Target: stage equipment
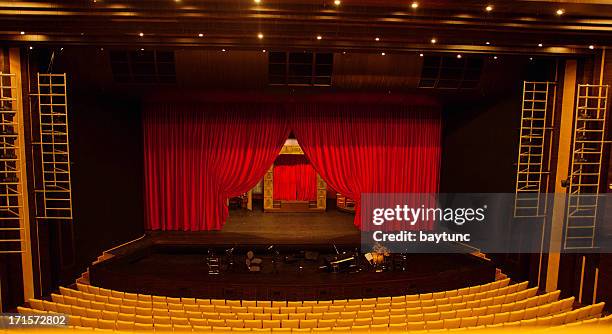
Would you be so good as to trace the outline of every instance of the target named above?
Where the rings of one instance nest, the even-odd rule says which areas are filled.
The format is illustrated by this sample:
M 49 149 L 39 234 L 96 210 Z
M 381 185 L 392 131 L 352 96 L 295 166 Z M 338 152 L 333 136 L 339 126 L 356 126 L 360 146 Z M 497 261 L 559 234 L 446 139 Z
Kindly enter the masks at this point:
M 249 250 L 246 255 L 246 265 L 249 271 L 252 272 L 257 272 L 261 271 L 262 259 L 258 258 L 255 258 L 254 252 L 250 250 Z
M 355 202 L 351 199 L 337 192 L 336 197 L 336 205 L 339 210 L 354 213 L 355 211 Z
M 206 262 L 208 267 L 208 274 L 211 275 L 216 275 L 220 273 L 220 269 L 221 261 L 219 257 L 215 255 L 213 251 L 209 250 L 206 258 Z
M 23 186 L 25 162 L 22 158 L 22 154 L 19 150 L 23 147 L 23 135 L 19 135 L 16 131 L 22 132 L 23 126 L 19 111 L 20 105 L 19 101 L 20 95 L 17 75 L 10 73 L 0 73 L 0 203 L 0 254 L 15 254 L 24 253 L 27 257 L 26 232 L 25 226 L 27 222 L 22 209 L 24 205 Z
M 524 81 L 523 86 L 523 92 L 521 122 L 517 167 L 514 210 L 514 217 L 543 217 L 547 211 L 547 202 L 544 197 L 548 190 L 551 151 L 552 147 L 555 103 L 556 99 L 556 82 L 532 82 Z
M 599 198 L 602 170 L 602 163 L 605 151 L 604 144 L 610 143 L 606 138 L 608 85 L 601 85 L 579 84 L 577 90 L 577 97 L 573 132 L 572 153 L 572 158 L 568 180 L 568 200 L 564 238 L 564 249 L 587 249 L 595 247 L 595 237 L 597 226 Z
M 333 273 L 347 272 L 351 268 L 355 266 L 356 259 L 353 255 L 349 254 L 339 254 L 334 256 L 329 256 L 325 258 L 325 262 L 326 266 L 325 267 Z

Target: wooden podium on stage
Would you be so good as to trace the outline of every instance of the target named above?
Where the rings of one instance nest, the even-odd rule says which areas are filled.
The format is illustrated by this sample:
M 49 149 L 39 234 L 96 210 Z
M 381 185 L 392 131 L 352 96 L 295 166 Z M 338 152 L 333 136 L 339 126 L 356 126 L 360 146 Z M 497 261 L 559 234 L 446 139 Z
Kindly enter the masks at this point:
M 274 192 L 274 166 L 271 166 L 265 175 L 263 184 L 264 204 L 264 212 L 324 212 L 326 209 L 326 204 L 327 188 L 326 183 L 318 173 L 316 179 L 317 185 L 317 190 L 316 200 L 310 201 L 297 201 L 275 200 L 273 196 Z M 304 153 L 296 140 L 289 139 L 282 148 L 280 154 L 298 154 L 303 155 Z

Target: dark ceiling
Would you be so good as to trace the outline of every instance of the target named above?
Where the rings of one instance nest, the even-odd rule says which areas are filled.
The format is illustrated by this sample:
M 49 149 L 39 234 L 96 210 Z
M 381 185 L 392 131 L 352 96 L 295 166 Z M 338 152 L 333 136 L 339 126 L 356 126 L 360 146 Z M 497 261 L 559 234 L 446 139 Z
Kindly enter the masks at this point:
M 102 47 L 125 47 L 144 48 L 148 47 L 230 49 L 298 49 L 369 52 L 413 52 L 417 51 L 531 54 L 587 54 L 612 44 L 612 0 L 564 1 L 540 0 L 484 1 L 419 0 L 417 9 L 411 7 L 413 1 L 385 0 L 343 0 L 338 7 L 333 0 L 263 0 L 258 4 L 253 0 L 179 0 L 150 0 L 128 1 L 102 0 L 64 1 L 0 1 L 0 40 L 9 45 L 46 46 L 90 45 Z M 491 11 L 484 10 L 487 5 L 493 6 Z M 562 16 L 555 13 L 559 9 L 563 10 Z

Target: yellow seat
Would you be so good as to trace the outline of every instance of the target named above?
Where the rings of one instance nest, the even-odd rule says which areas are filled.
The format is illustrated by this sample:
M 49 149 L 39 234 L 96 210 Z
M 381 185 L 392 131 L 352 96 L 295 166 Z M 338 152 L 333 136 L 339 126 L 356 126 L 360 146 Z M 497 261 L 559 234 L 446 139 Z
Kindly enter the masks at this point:
M 143 323 L 134 323 L 134 331 L 148 331 L 153 329 L 153 324 Z
M 505 312 L 503 313 L 498 313 L 494 314 L 494 317 L 493 324 L 499 324 L 503 323 L 508 322 L 510 317 L 510 313 L 509 312 Z
M 115 322 L 115 329 L 119 331 L 132 331 L 134 328 L 134 322 L 128 322 L 119 320 Z
M 273 320 L 281 320 L 288 319 L 288 314 L 276 314 L 272 313 L 274 314 L 270 314 L 270 319 Z
M 538 317 L 536 322 L 536 326 L 543 326 L 541 327 L 547 326 L 551 326 L 552 322 L 552 317 L 550 316 L 546 316 L 544 317 Z
M 287 302 L 285 301 L 272 301 L 271 306 L 274 307 L 279 307 L 279 308 L 283 307 L 287 307 Z
M 102 311 L 100 310 L 91 309 L 87 309 L 86 311 L 87 313 L 87 317 L 91 318 L 95 318 L 98 319 L 102 317 Z
M 178 330 L 179 332 L 183 332 L 188 331 L 186 332 L 192 331 L 192 326 L 189 324 L 185 325 L 181 324 L 173 324 L 173 329 L 176 333 Z
M 345 307 L 350 307 L 350 305 L 332 305 L 328 307 L 328 311 L 331 312 L 341 312 L 345 310 Z M 352 306 L 357 306 L 358 310 L 359 309 L 359 305 L 354 305 Z
M 114 330 L 115 328 L 115 321 L 108 320 L 98 319 L 98 323 L 97 327 L 103 329 L 107 329 Z
M 461 326 L 459 327 L 473 327 L 477 326 L 478 322 L 478 317 L 474 316 L 469 317 L 461 318 Z
M 195 318 L 189 318 L 189 321 L 191 325 L 195 328 L 197 326 L 206 326 L 208 325 L 208 321 L 207 319 Z
M 225 303 L 226 306 L 235 307 L 239 307 L 243 306 L 240 300 L 226 300 Z M 246 305 L 245 306 L 246 308 Z
M 486 315 L 480 316 L 478 317 L 477 326 L 486 325 L 492 325 L 494 321 L 494 314 L 489 314 L 491 315 Z
M 295 320 L 283 319 L 281 322 L 281 327 L 284 328 L 299 328 L 299 321 L 301 320 Z
M 430 330 L 439 329 L 443 329 L 444 327 L 444 321 L 442 320 L 437 320 L 433 321 L 427 321 L 426 324 L 426 329 Z
M 288 319 L 294 319 L 301 320 L 305 319 L 306 315 L 305 313 L 287 313 Z
M 353 325 L 354 319 L 352 318 L 348 318 L 342 319 L 342 318 L 336 320 L 336 326 L 339 327 L 349 327 Z
M 236 315 L 237 319 L 246 320 L 252 320 L 254 319 L 254 315 L 253 313 L 243 312 L 239 312 L 241 313 L 236 313 Z
M 411 331 L 421 330 L 425 329 L 425 322 L 421 321 L 417 321 L 419 322 L 407 322 L 406 325 L 406 330 Z
M 207 321 L 207 325 L 209 326 L 218 327 L 225 327 L 225 320 L 223 319 L 208 319 Z
M 227 327 L 237 327 L 241 328 L 244 327 L 244 321 L 240 319 L 226 319 L 225 322 Z
M 236 319 L 236 314 L 228 312 L 226 313 L 218 313 L 219 320 L 220 319 L 228 319 L 233 320 L 231 319 Z
M 315 319 L 321 319 L 323 315 L 323 313 L 305 313 L 305 318 L 306 320 Z
M 118 317 L 118 312 L 106 311 L 102 311 L 102 319 L 105 320 L 109 320 L 116 321 Z
M 318 326 L 321 327 L 334 327 L 336 322 L 336 319 L 318 319 Z
M 271 334 L 272 332 L 273 331 L 269 328 L 253 328 L 252 331 L 261 334 Z
M 183 308 L 186 312 L 200 312 L 199 309 L 199 305 L 195 304 L 185 304 L 184 303 Z
M 383 324 L 387 325 L 391 322 L 390 321 L 389 317 L 372 317 L 370 318 L 372 326 L 373 325 L 376 325 Z
M 91 318 L 85 317 L 81 317 L 81 325 L 84 327 L 98 328 L 98 319 Z
M 317 326 L 317 320 L 315 319 L 312 319 L 308 320 L 300 320 L 299 327 L 302 328 L 316 328 Z
M 294 307 L 280 307 L 279 310 L 281 314 L 294 313 L 296 313 L 296 308 Z
M 241 303 L 242 306 L 249 307 L 256 307 L 257 302 L 253 300 L 242 300 Z
M 357 312 L 355 311 L 352 311 L 348 312 L 340 312 L 340 318 L 345 319 L 354 319 L 356 316 Z
M 264 328 L 281 328 L 281 321 L 279 320 L 258 320 L 261 321 L 261 327 Z
M 172 324 L 175 325 L 189 325 L 190 323 L 188 318 L 182 317 L 171 317 Z
M 329 306 L 322 305 L 320 306 L 312 306 L 312 312 L 315 313 L 321 313 L 328 312 L 329 310 Z
M 391 332 L 395 333 L 398 332 L 402 332 L 406 331 L 406 327 L 407 325 L 404 321 L 403 323 L 399 323 L 389 324 L 388 330 Z
M 353 322 L 353 326 L 368 326 L 371 324 L 372 320 L 371 318 L 356 318 Z
M 181 309 L 180 310 L 174 309 L 170 309 L 168 312 L 171 317 L 176 317 L 185 318 L 186 316 L 185 311 Z
M 156 332 L 160 331 L 161 332 L 171 332 L 172 330 L 172 326 L 171 324 L 159 323 L 155 323 L 153 326 Z
M 271 320 L 271 314 L 261 313 L 251 313 L 249 314 L 253 314 L 253 319 L 256 320 Z
M 263 311 L 263 307 L 252 306 L 248 306 L 247 308 L 249 313 L 264 313 Z
M 272 302 L 270 301 L 257 301 L 256 304 L 256 306 L 263 307 L 272 307 Z
M 459 318 L 453 318 L 451 319 L 445 319 L 443 320 L 444 324 L 444 328 L 452 329 L 457 328 L 459 328 L 461 325 L 461 319 Z
M 287 301 L 287 307 L 300 307 L 302 306 L 302 302 L 300 301 Z
M 168 316 L 157 316 L 153 318 L 153 323 L 156 324 L 170 324 L 172 323 L 172 319 Z

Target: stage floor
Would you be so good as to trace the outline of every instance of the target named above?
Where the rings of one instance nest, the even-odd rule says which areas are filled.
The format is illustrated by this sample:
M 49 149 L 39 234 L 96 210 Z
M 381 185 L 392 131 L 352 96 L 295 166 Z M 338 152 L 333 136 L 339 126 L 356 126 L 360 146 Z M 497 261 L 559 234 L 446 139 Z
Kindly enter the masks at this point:
M 334 244 L 347 247 L 357 247 L 360 242 L 360 233 L 353 223 L 354 215 L 332 209 L 322 213 L 265 213 L 259 209 L 251 211 L 240 209 L 230 210 L 229 218 L 221 231 L 199 231 L 195 232 L 173 231 L 151 231 L 147 232 L 149 240 L 159 245 L 176 244 L 205 245 L 267 245 L 271 244 L 280 245 L 309 245 Z

